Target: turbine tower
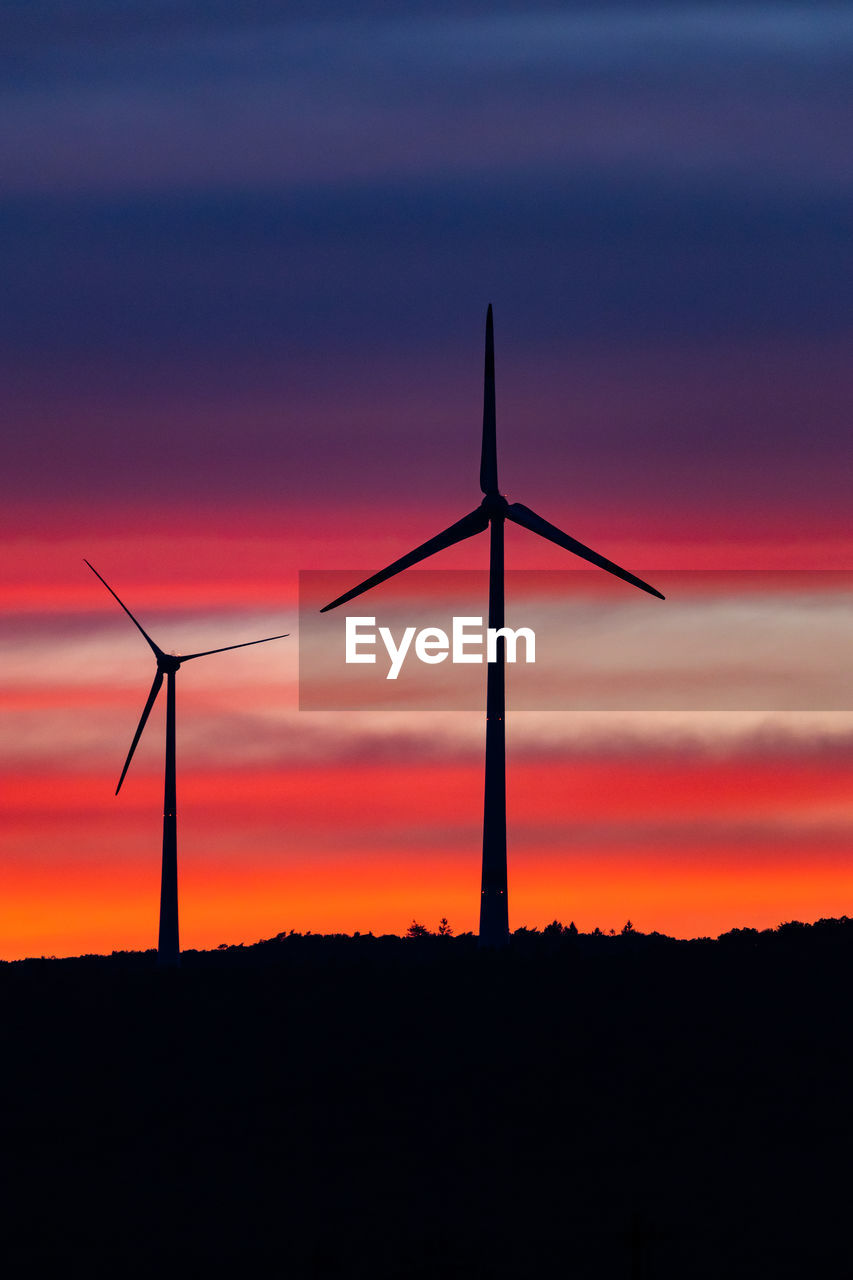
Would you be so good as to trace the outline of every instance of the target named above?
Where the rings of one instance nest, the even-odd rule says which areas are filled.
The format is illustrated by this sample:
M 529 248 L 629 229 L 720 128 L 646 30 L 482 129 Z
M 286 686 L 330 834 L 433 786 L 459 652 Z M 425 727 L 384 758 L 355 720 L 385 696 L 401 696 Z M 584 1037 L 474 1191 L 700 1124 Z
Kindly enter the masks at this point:
M 158 945 L 158 961 L 161 965 L 176 967 L 180 961 L 178 906 L 177 861 L 175 723 L 175 676 L 182 663 L 197 658 L 286 637 L 275 636 L 204 652 L 176 656 L 164 653 L 151 638 L 128 608 L 93 566 L 85 559 L 86 564 L 100 580 L 138 629 L 153 652 L 157 663 L 156 673 L 114 794 L 119 793 L 132 758 L 165 677 L 167 685 L 165 771 L 161 887 Z
M 508 519 L 656 597 L 665 598 L 656 589 L 557 528 L 522 503 L 509 504 L 498 488 L 496 433 L 493 315 L 490 303 L 486 319 L 483 427 L 480 469 L 480 487 L 484 497 L 476 509 L 433 538 L 325 606 L 321 613 L 334 609 L 407 568 L 490 527 L 489 596 L 489 628 L 504 628 L 504 523 Z M 479 937 L 481 945 L 503 946 L 508 940 L 505 755 L 505 639 L 498 635 L 495 661 L 487 664 L 487 689 L 484 812 Z

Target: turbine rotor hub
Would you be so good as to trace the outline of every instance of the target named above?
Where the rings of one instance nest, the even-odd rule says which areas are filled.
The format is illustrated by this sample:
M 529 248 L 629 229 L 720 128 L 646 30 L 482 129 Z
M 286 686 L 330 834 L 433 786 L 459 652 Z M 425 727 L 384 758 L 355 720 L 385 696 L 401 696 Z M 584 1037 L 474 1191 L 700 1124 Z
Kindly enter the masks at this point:
M 161 651 L 158 655 L 158 669 L 164 673 L 174 673 L 181 667 L 181 658 L 172 654 L 166 654 Z
M 481 506 L 486 512 L 490 519 L 497 516 L 504 517 L 509 505 L 505 496 L 496 491 L 485 494 Z

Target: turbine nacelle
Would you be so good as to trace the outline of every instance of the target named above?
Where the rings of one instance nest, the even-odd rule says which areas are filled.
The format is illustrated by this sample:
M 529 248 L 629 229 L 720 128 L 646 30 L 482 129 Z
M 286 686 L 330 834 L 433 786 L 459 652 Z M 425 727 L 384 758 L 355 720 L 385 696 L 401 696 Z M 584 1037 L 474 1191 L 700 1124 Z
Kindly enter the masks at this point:
M 480 507 L 486 514 L 490 520 L 497 518 L 506 518 L 509 506 L 507 498 L 496 490 L 492 492 L 487 492 L 481 502 Z
M 164 674 L 175 673 L 181 667 L 182 657 L 172 654 L 166 654 L 158 650 L 157 655 L 157 663 L 158 671 Z

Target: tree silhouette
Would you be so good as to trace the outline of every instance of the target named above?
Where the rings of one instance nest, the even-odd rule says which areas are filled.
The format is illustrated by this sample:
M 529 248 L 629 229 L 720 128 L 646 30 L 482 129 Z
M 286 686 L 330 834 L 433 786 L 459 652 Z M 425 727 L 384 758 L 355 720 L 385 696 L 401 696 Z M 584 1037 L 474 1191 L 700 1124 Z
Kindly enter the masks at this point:
M 438 936 L 449 937 L 453 935 L 453 929 L 449 924 L 446 917 L 442 917 L 439 923 Z
M 413 919 L 407 930 L 406 937 L 411 938 L 420 938 L 430 936 L 430 931 L 423 925 Z

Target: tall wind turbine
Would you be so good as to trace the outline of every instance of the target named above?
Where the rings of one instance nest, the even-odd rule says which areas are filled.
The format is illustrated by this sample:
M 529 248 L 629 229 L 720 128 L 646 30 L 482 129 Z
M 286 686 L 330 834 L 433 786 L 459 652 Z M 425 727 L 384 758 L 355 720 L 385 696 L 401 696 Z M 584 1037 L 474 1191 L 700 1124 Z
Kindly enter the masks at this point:
M 100 580 L 138 629 L 153 652 L 157 663 L 156 673 L 114 794 L 119 793 L 132 758 L 165 677 L 167 686 L 165 771 L 161 888 L 158 948 L 158 963 L 168 966 L 178 966 L 180 956 L 178 910 L 176 804 L 175 707 L 175 676 L 181 665 L 187 661 L 205 656 L 282 638 L 287 634 L 188 655 L 167 655 L 155 643 L 128 608 L 93 566 L 85 559 L 86 564 Z
M 522 503 L 509 504 L 498 488 L 495 397 L 493 314 L 489 304 L 486 321 L 483 428 L 480 469 L 480 487 L 484 497 L 476 509 L 428 541 L 324 607 L 323 612 L 336 608 L 403 570 L 490 527 L 489 598 L 489 628 L 504 628 L 504 523 L 508 519 L 658 598 L 665 598 L 656 589 L 557 528 Z M 505 752 L 505 637 L 498 636 L 495 662 L 487 663 L 487 691 L 484 816 L 479 936 L 481 945 L 503 946 L 509 938 L 507 891 Z

